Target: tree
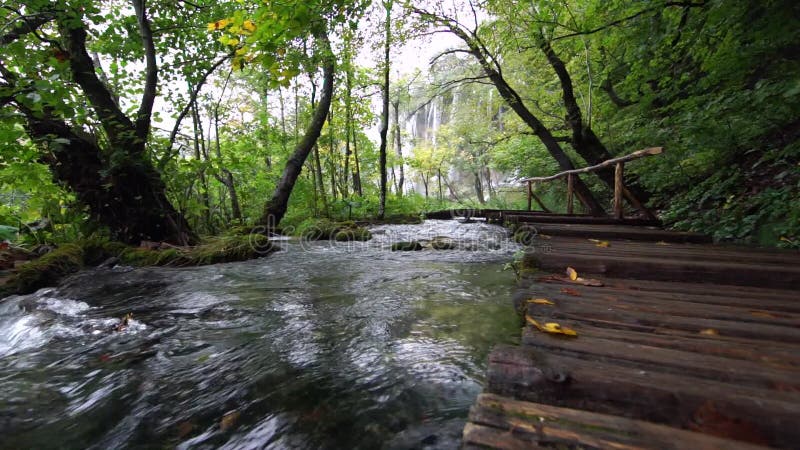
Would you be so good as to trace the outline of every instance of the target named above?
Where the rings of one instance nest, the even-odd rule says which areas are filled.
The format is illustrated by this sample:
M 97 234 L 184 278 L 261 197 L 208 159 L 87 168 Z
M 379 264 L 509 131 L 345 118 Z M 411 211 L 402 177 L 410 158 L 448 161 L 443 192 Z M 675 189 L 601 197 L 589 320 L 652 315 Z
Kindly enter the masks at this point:
M 433 12 L 418 8 L 412 6 L 412 11 L 424 20 L 435 26 L 440 26 L 454 34 L 466 44 L 467 48 L 450 50 L 445 53 L 465 53 L 473 56 L 479 63 L 484 73 L 484 76 L 472 77 L 472 81 L 486 79 L 493 83 L 500 94 L 507 103 L 539 139 L 548 151 L 556 160 L 562 170 L 569 170 L 574 169 L 573 163 L 561 147 L 559 141 L 537 116 L 532 113 L 521 97 L 505 78 L 498 58 L 491 53 L 479 34 L 479 26 L 477 22 L 477 14 L 473 8 L 475 23 L 474 28 L 470 28 L 464 25 L 457 19 L 448 15 L 443 11 Z M 576 178 L 574 186 L 575 192 L 584 205 L 595 215 L 603 215 L 605 211 L 582 180 Z
M 384 27 L 384 33 L 383 60 L 381 66 L 382 81 L 381 86 L 382 101 L 381 118 L 379 133 L 380 137 L 379 158 L 380 184 L 380 192 L 378 218 L 381 219 L 385 216 L 387 188 L 387 137 L 389 125 L 389 113 L 390 93 L 389 89 L 391 34 L 391 13 L 393 4 L 393 0 L 384 0 L 382 3 L 385 10 Z
M 188 244 L 196 239 L 185 220 L 172 206 L 165 195 L 165 186 L 149 158 L 147 146 L 158 82 L 156 46 L 145 0 L 131 0 L 139 37 L 139 48 L 145 60 L 144 83 L 138 108 L 132 118 L 123 112 L 116 95 L 102 79 L 88 49 L 89 35 L 87 21 L 101 22 L 105 20 L 98 9 L 89 2 L 75 2 L 57 7 L 47 2 L 37 2 L 17 9 L 5 8 L 6 17 L 13 25 L 0 39 L 3 43 L 3 62 L 0 66 L 0 105 L 14 109 L 13 120 L 23 123 L 31 139 L 39 145 L 55 179 L 75 192 L 77 199 L 88 208 L 93 219 L 109 228 L 114 238 L 130 243 L 149 240 Z M 99 122 L 100 130 L 89 128 L 89 122 L 78 120 L 75 109 L 84 107 L 84 100 L 95 114 L 87 118 Z M 42 61 L 48 61 L 52 68 L 39 73 Z

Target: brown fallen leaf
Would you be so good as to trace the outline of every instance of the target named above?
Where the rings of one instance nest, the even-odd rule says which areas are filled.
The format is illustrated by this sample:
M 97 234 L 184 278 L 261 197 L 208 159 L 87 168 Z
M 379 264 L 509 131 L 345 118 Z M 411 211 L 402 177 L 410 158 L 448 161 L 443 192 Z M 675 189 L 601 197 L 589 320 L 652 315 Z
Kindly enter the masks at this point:
M 710 328 L 709 329 L 705 329 L 700 331 L 699 333 L 703 335 L 711 335 L 715 336 L 720 334 L 719 333 L 718 330 Z
M 578 291 L 574 289 L 568 288 L 561 288 L 560 292 L 569 295 L 579 297 L 583 295 Z
M 671 245 L 670 244 L 664 241 L 660 241 L 656 242 L 656 245 L 660 245 L 665 246 Z
M 567 267 L 566 269 L 566 273 L 570 280 L 574 281 L 578 279 L 578 274 L 576 270 L 571 267 Z
M 240 416 L 240 411 L 233 410 L 225 414 L 220 421 L 220 430 L 225 431 L 235 426 L 236 423 Z
M 528 298 L 527 303 L 545 305 L 553 305 L 555 304 L 551 301 L 546 299 L 540 298 L 536 298 L 538 299 L 529 299 Z

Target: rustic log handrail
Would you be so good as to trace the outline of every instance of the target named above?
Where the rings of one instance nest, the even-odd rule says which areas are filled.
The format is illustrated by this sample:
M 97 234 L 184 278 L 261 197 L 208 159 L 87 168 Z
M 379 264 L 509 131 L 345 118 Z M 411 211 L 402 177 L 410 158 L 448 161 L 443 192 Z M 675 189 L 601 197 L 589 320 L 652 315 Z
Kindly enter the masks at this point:
M 623 156 L 611 159 L 595 165 L 583 168 L 570 170 L 546 177 L 535 177 L 522 179 L 521 182 L 527 183 L 527 211 L 532 210 L 532 202 L 534 198 L 543 210 L 548 211 L 533 191 L 533 183 L 552 181 L 563 177 L 567 177 L 567 214 L 573 214 L 574 182 L 575 177 L 580 174 L 593 172 L 613 166 L 615 167 L 614 180 L 613 215 L 617 219 L 623 219 L 623 198 L 627 198 L 634 208 L 639 209 L 648 219 L 655 219 L 654 215 L 625 187 L 623 178 L 624 170 L 624 163 L 630 161 L 647 156 L 657 155 L 663 153 L 664 147 L 651 147 Z
M 548 177 L 533 177 L 520 180 L 520 182 L 541 182 L 554 180 L 569 175 L 593 172 L 605 168 L 609 167 L 618 163 L 622 163 L 643 157 L 661 154 L 664 150 L 663 147 L 653 147 L 637 151 L 624 156 L 608 160 L 593 166 L 565 171 Z

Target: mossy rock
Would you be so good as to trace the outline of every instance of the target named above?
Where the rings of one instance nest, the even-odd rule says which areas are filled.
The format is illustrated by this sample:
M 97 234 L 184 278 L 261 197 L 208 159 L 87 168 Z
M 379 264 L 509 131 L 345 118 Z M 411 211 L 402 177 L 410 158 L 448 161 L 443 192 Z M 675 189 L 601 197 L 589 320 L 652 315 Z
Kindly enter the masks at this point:
M 391 251 L 418 251 L 423 249 L 423 245 L 420 242 L 414 241 L 410 242 L 399 242 L 391 244 Z
M 65 276 L 79 271 L 83 266 L 84 252 L 82 246 L 75 244 L 65 244 L 40 258 L 24 264 L 17 269 L 16 273 L 3 289 L 4 293 L 23 294 L 33 292 L 41 288 L 53 285 Z
M 337 241 L 367 241 L 371 239 L 372 235 L 370 231 L 365 228 L 360 227 L 356 228 L 350 228 L 338 231 L 333 238 Z
M 434 237 L 429 244 L 432 249 L 437 250 L 452 250 L 458 248 L 458 243 L 454 240 L 448 237 Z

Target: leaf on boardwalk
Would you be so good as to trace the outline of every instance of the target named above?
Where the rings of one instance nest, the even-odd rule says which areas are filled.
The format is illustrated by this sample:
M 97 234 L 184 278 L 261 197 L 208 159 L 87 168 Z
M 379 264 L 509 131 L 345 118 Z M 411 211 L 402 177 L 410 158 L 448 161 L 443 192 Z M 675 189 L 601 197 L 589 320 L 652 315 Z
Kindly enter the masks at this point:
M 525 315 L 526 322 L 534 326 L 540 331 L 545 333 L 563 335 L 571 337 L 577 337 L 577 332 L 571 328 L 563 327 L 560 324 L 551 322 L 542 325 L 529 315 Z
M 538 299 L 529 299 L 528 298 L 527 303 L 533 304 L 546 305 L 553 305 L 555 304 L 551 301 L 546 299 L 540 298 L 536 298 Z
M 660 245 L 665 246 L 671 245 L 670 244 L 664 241 L 660 241 L 656 242 L 656 245 Z
M 583 295 L 578 291 L 574 289 L 568 288 L 561 288 L 560 292 L 569 295 L 579 297 Z
M 563 327 L 557 323 L 545 323 L 542 331 L 553 334 L 560 334 L 568 336 L 577 337 L 577 332 L 571 328 Z
M 597 247 L 606 248 L 610 246 L 610 244 L 608 241 L 604 241 L 596 239 L 589 239 L 589 241 L 594 242 Z
M 527 323 L 528 323 L 534 326 L 541 331 L 544 331 L 544 328 L 534 319 L 531 316 L 527 315 L 525 317 Z
M 710 328 L 709 329 L 705 329 L 700 331 L 699 333 L 703 335 L 711 335 L 715 336 L 720 334 L 719 333 L 718 330 Z
M 567 267 L 566 269 L 566 273 L 570 280 L 574 281 L 578 279 L 578 274 L 576 270 L 571 267 Z

